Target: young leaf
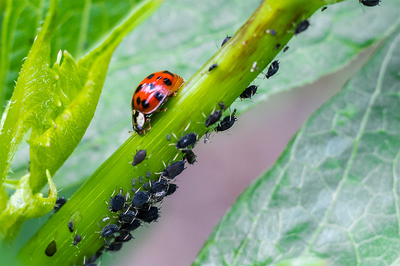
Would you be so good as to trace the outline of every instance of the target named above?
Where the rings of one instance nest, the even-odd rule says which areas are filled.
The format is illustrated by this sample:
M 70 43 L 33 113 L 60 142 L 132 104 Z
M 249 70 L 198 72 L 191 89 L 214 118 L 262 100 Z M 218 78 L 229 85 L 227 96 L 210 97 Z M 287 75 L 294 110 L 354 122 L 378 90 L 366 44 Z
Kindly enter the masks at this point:
M 32 132 L 29 140 L 30 148 L 30 175 L 24 178 L 30 180 L 26 184 L 33 193 L 37 193 L 47 183 L 46 171 L 53 175 L 73 151 L 83 136 L 94 114 L 104 81 L 111 56 L 116 47 L 125 35 L 146 18 L 160 5 L 161 1 L 155 0 L 145 1 L 132 11 L 129 17 L 97 48 L 77 63 L 73 59 L 68 52 L 64 51 L 62 64 L 60 54 L 53 68 L 50 67 L 50 41 L 58 24 L 58 17 L 57 2 L 53 1 L 46 21 L 25 62 L 17 83 L 13 97 L 3 116 L 0 138 L 0 142 L 5 144 L 0 151 L 0 161 L 5 162 L 1 164 L 0 169 L 1 181 L 3 182 L 7 174 L 11 161 L 24 134 L 31 128 Z M 11 198 L 6 208 L 0 215 L 1 233 L 5 236 L 14 236 L 19 231 L 19 226 L 12 227 L 17 219 L 19 225 L 29 216 L 22 215 L 25 208 L 26 198 L 21 198 L 20 188 L 25 191 L 26 187 L 19 187 Z M 51 205 L 46 211 L 51 211 Z M 14 219 L 8 218 L 14 215 Z M 44 212 L 39 212 L 38 216 Z
M 280 158 L 272 168 L 245 190 L 214 230 L 193 265 L 274 265 L 285 259 L 303 256 L 314 256 L 328 260 L 329 265 L 398 265 L 400 261 L 400 143 L 399 139 L 400 113 L 399 97 L 400 79 L 399 71 L 400 53 L 400 30 L 397 30 L 382 46 L 364 68 L 348 82 L 343 91 L 329 101 L 312 116 L 289 144 Z

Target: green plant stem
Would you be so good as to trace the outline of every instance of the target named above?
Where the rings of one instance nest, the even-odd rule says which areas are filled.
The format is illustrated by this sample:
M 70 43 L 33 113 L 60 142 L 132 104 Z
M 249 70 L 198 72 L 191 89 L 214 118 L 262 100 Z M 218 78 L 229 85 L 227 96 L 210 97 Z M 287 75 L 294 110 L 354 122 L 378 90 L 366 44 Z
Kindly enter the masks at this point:
M 125 193 L 130 191 L 132 178 L 136 179 L 136 190 L 142 186 L 138 181 L 139 176 L 145 176 L 148 171 L 152 172 L 150 179 L 155 180 L 159 178 L 158 172 L 164 170 L 163 161 L 168 165 L 177 155 L 180 159 L 182 155 L 173 145 L 176 141 L 167 141 L 167 134 L 175 134 L 178 138 L 188 132 L 196 132 L 200 137 L 207 132 L 204 114 L 208 116 L 214 109 L 218 109 L 220 101 L 229 107 L 246 87 L 269 64 L 279 51 L 275 47 L 279 43 L 282 48 L 293 36 L 295 26 L 302 20 L 307 18 L 319 8 L 325 5 L 341 1 L 301 0 L 274 1 L 264 1 L 244 25 L 238 31 L 185 85 L 179 92 L 177 96 L 169 100 L 165 106 L 169 109 L 165 112 L 154 114 L 151 119 L 152 129 L 144 137 L 133 133 L 124 144 L 107 160 L 100 167 L 72 197 L 29 241 L 20 252 L 19 257 L 25 264 L 56 265 L 82 264 L 85 256 L 89 257 L 104 245 L 104 240 L 100 238 L 100 229 L 97 224 L 104 226 L 110 222 L 102 223 L 101 219 L 107 216 L 113 217 L 104 201 L 108 201 L 113 192 L 121 188 Z M 135 167 L 131 166 L 132 156 L 138 149 L 146 149 L 149 156 L 143 163 Z M 46 256 L 44 250 L 54 240 L 57 245 L 57 252 L 51 257 Z M 76 233 L 85 238 L 78 244 L 79 249 L 71 244 Z M 68 221 L 74 221 L 75 231 L 72 235 L 68 230 Z M 219 64 L 213 71 L 207 71 L 212 64 Z M 274 30 L 278 33 L 273 37 L 270 30 Z M 117 220 L 111 218 L 111 223 Z

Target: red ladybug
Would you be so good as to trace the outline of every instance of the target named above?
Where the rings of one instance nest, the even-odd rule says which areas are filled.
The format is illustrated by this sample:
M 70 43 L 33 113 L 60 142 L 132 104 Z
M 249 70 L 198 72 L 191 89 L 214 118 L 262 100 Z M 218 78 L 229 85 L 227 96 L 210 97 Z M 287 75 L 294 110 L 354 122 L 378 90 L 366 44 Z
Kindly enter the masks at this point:
M 184 82 L 183 78 L 166 70 L 164 71 L 156 72 L 151 74 L 142 81 L 136 89 L 133 95 L 131 103 L 132 111 L 132 117 L 133 129 L 141 135 L 146 133 L 150 128 L 150 115 L 159 109 L 162 104 L 170 97 L 175 96 L 177 91 L 182 85 Z

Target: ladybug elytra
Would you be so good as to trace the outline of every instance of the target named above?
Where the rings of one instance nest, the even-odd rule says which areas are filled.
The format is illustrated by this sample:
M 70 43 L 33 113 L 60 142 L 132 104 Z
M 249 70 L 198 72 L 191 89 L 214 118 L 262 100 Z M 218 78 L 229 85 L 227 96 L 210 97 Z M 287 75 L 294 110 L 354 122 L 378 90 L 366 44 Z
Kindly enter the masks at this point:
M 160 108 L 161 105 L 170 97 L 175 95 L 177 91 L 182 85 L 184 82 L 183 78 L 166 70 L 163 71 L 155 72 L 146 77 L 137 87 L 133 95 L 131 102 L 133 129 L 141 135 L 146 133 L 150 128 L 150 120 L 149 116 Z

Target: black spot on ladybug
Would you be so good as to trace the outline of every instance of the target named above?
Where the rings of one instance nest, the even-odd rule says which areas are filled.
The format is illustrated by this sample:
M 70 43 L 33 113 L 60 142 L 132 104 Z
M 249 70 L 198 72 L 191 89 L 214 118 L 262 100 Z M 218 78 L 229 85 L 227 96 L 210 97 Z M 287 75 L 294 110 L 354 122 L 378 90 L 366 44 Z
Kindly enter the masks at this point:
M 154 77 L 154 73 L 152 74 L 151 74 L 146 78 L 149 79 L 150 79 Z
M 154 90 L 155 89 L 155 85 L 152 83 L 148 83 L 147 85 L 147 89 L 150 90 Z
M 149 106 L 149 102 L 146 100 L 142 100 L 142 102 L 141 102 L 144 109 L 147 109 Z
M 109 224 L 111 225 L 107 225 L 102 229 L 101 233 L 101 237 L 106 237 L 116 234 L 114 233 L 118 233 L 120 231 L 119 227 L 115 224 Z
M 195 133 L 188 133 L 179 139 L 176 145 L 176 148 L 179 149 L 185 149 L 189 147 L 190 146 L 193 148 L 197 140 L 197 134 Z
M 137 93 L 143 88 L 143 84 L 141 84 L 136 88 L 135 93 Z
M 134 220 L 130 223 L 126 223 L 122 224 L 121 229 L 121 230 L 132 231 L 136 229 L 141 226 L 141 221 L 136 219 Z
M 163 78 L 161 77 L 163 76 L 158 76 L 157 79 L 157 81 Z
M 129 223 L 133 222 L 134 218 L 135 220 L 136 214 L 134 211 L 130 210 L 128 210 L 128 211 L 121 214 L 120 213 L 119 220 L 122 223 Z
M 127 242 L 133 238 L 131 234 L 130 233 L 126 231 L 122 231 L 119 236 L 118 235 L 115 239 L 115 242 Z
M 137 105 L 140 105 L 141 101 L 141 100 L 139 96 L 136 100 Z
M 177 176 L 182 173 L 185 168 L 185 161 L 181 160 L 182 161 L 178 161 L 168 166 L 162 173 L 162 177 L 164 177 L 168 179 L 173 179 Z
M 172 84 L 171 80 L 168 78 L 164 78 L 163 81 L 164 84 L 168 86 L 171 86 Z
M 216 110 L 218 111 L 215 111 L 207 117 L 206 121 L 205 122 L 205 126 L 208 127 L 211 125 L 212 125 L 219 121 L 221 117 L 222 113 L 220 110 Z
M 171 75 L 173 78 L 174 76 L 174 74 L 166 70 L 161 73 L 165 73 Z
M 268 70 L 266 75 L 265 76 L 267 79 L 276 74 L 279 69 L 279 62 L 280 61 L 276 60 L 272 62 Z
M 145 160 L 146 158 L 147 153 L 145 149 L 141 149 L 143 150 L 139 150 L 135 155 L 133 159 L 132 165 L 135 166 L 139 164 Z
M 251 85 L 249 86 L 243 91 L 239 97 L 241 98 L 239 99 L 243 99 L 252 98 L 253 94 L 254 96 L 257 91 L 258 87 L 258 86 L 254 85 Z
M 77 245 L 80 241 L 81 243 L 82 237 L 81 239 L 81 235 L 76 235 L 73 242 L 73 245 Z
M 297 26 L 294 32 L 294 35 L 296 35 L 304 31 L 308 28 L 310 24 L 308 20 L 304 20 L 300 22 Z
M 155 94 L 155 98 L 159 101 L 162 101 L 164 97 L 164 93 L 163 95 L 162 93 L 157 91 Z
M 372 7 L 378 5 L 379 5 L 379 4 L 381 0 L 359 0 L 359 2 L 365 6 Z
M 217 64 L 213 64 L 209 67 L 208 71 L 212 71 L 214 69 L 219 65 Z
M 150 197 L 148 192 L 146 191 L 139 191 L 133 196 L 132 200 L 131 205 L 136 208 L 141 208 L 149 201 Z
M 112 243 L 108 246 L 106 246 L 106 251 L 111 252 L 119 251 L 122 247 L 123 243 L 121 242 L 114 242 Z
M 74 221 L 70 221 L 68 224 L 68 228 L 71 233 L 74 231 L 73 222 Z
M 54 206 L 54 212 L 56 212 L 68 201 L 64 198 L 66 197 L 60 197 L 62 198 L 58 198 L 56 201 L 56 202 Z
M 172 195 L 177 189 L 179 187 L 175 184 L 169 184 L 169 185 L 166 196 Z
M 326 6 L 322 8 L 321 11 L 321 12 L 325 11 L 328 7 L 326 7 Z
M 227 130 L 232 127 L 235 122 L 238 119 L 234 116 L 236 112 L 236 110 L 234 110 L 233 114 L 229 116 L 226 116 L 221 122 L 215 129 L 216 132 L 224 131 Z
M 53 239 L 51 243 L 50 241 L 50 243 L 47 247 L 45 251 L 45 254 L 50 257 L 54 255 L 55 254 L 57 250 L 56 245 L 56 243 Z
M 221 45 L 221 47 L 228 41 L 231 39 L 231 38 L 232 37 L 227 35 L 223 41 Z
M 289 46 L 285 46 L 283 50 L 283 53 L 287 51 L 289 48 Z
M 118 212 L 119 211 L 123 208 L 125 203 L 125 199 L 122 195 L 118 194 L 110 199 L 110 206 L 111 204 L 110 210 L 114 212 Z
M 190 164 L 193 165 L 196 161 L 196 157 L 197 157 L 192 150 L 188 150 L 183 152 L 185 152 L 185 154 L 183 158 Z
M 137 215 L 137 219 L 138 218 L 145 222 L 150 223 L 154 221 L 158 218 L 159 218 L 158 209 L 157 207 L 153 206 L 151 206 L 150 209 L 146 210 L 140 210 Z

